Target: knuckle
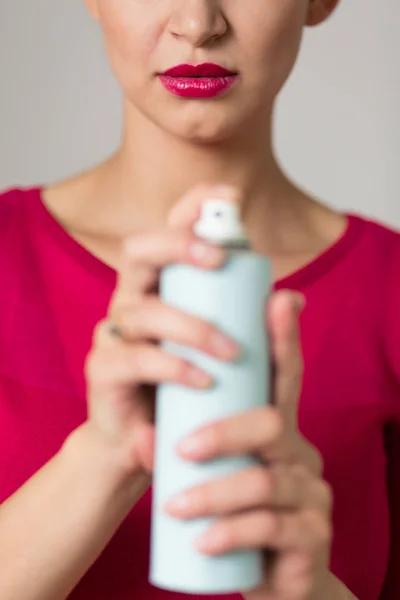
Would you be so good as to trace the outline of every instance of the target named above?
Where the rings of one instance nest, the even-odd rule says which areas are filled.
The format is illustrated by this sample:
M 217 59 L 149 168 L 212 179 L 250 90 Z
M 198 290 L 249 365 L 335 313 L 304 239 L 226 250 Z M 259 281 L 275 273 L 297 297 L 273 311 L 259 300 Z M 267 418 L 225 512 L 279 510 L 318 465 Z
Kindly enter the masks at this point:
M 116 316 L 116 321 L 120 326 L 126 336 L 130 339 L 141 332 L 144 324 L 147 319 L 148 311 L 143 298 L 138 298 L 135 302 L 131 302 L 129 306 L 122 306 Z
M 104 353 L 100 353 L 97 351 L 93 351 L 89 353 L 85 362 L 85 375 L 87 380 L 92 383 L 99 384 L 104 384 L 108 381 L 109 377 L 110 370 L 104 355 Z
M 307 579 L 313 573 L 315 566 L 313 558 L 309 555 L 307 554 L 303 554 L 297 557 L 298 561 L 297 563 L 298 569 L 306 578 Z
M 269 512 L 263 512 L 260 521 L 260 528 L 264 535 L 267 540 L 277 540 L 281 533 L 281 526 L 280 517 L 276 514 Z
M 128 316 L 136 313 L 141 310 L 145 302 L 146 296 L 139 294 L 132 295 L 124 294 L 117 305 L 113 314 L 113 319 L 118 320 L 122 320 Z
M 233 547 L 237 546 L 239 542 L 239 538 L 233 523 L 229 519 L 225 519 L 218 524 L 218 531 L 224 541 L 225 547 Z
M 120 362 L 121 368 L 121 372 L 130 373 L 132 377 L 132 380 L 134 380 L 141 376 L 143 369 L 143 362 L 149 357 L 145 357 L 145 349 L 142 347 L 133 346 L 126 352 L 121 353 Z
M 311 457 L 311 467 L 312 473 L 313 473 L 319 476 L 322 474 L 324 466 L 324 461 L 321 453 L 317 448 L 313 446 L 312 448 Z
M 324 513 L 319 510 L 314 510 L 314 520 L 315 528 L 321 539 L 325 541 L 330 539 L 331 533 L 332 528 L 331 521 Z
M 205 348 L 209 346 L 211 340 L 215 333 L 215 328 L 210 324 L 206 322 L 201 321 L 193 320 L 191 329 L 195 343 L 200 347 Z
M 126 310 L 129 305 L 129 301 L 127 298 L 125 299 L 120 298 L 118 304 L 116 304 L 112 312 L 111 319 L 116 322 L 120 323 Z
M 213 490 L 211 485 L 205 485 L 198 488 L 195 492 L 192 499 L 194 504 L 198 507 L 200 507 L 202 511 L 206 514 L 208 514 L 212 511 L 214 503 L 214 495 Z
M 332 527 L 329 521 L 325 519 L 323 519 L 320 526 L 320 531 L 319 536 L 321 544 L 325 547 L 330 545 L 332 541 Z
M 300 579 L 302 580 L 296 582 L 297 594 L 299 594 L 299 598 L 304 599 L 302 598 L 306 599 L 311 598 L 314 590 L 314 581 L 310 574 L 308 574 L 304 577 Z
M 223 450 L 228 444 L 229 447 L 229 436 L 227 436 L 223 422 L 216 422 L 218 423 L 213 423 L 207 427 L 207 442 L 210 448 L 212 448 L 214 452 L 219 452 Z
M 261 502 L 266 502 L 271 499 L 275 485 L 275 480 L 276 476 L 272 474 L 272 471 L 269 471 L 263 467 L 257 467 L 250 475 L 249 487 L 252 488 L 255 499 Z
M 318 512 L 314 509 L 308 509 L 304 510 L 301 516 L 302 517 L 302 521 L 304 528 L 308 531 L 314 531 L 318 528 L 318 524 L 320 516 L 319 516 Z
M 331 486 L 327 482 L 322 480 L 318 480 L 317 485 L 316 495 L 323 507 L 325 509 L 330 512 L 333 506 L 333 491 Z
M 113 312 L 115 306 L 117 306 L 120 301 L 121 293 L 121 274 L 119 270 L 117 273 L 117 284 L 112 293 L 109 302 L 109 313 Z
M 328 520 L 324 518 L 320 517 L 315 519 L 314 524 L 314 534 L 313 538 L 312 549 L 317 553 L 325 549 L 330 547 L 332 540 L 332 528 Z
M 319 511 L 309 511 L 305 514 L 304 525 L 306 535 L 312 549 L 317 551 L 330 545 L 332 537 L 332 526 L 329 520 L 323 516 Z
M 105 332 L 106 328 L 108 325 L 108 319 L 106 318 L 98 322 L 95 326 L 93 331 L 92 340 L 92 345 L 96 346 L 101 344 L 104 337 Z
M 112 320 L 119 325 L 128 339 L 134 338 L 144 334 L 144 331 L 148 325 L 151 316 L 155 308 L 155 304 L 152 299 L 145 296 L 138 295 L 134 298 L 127 299 L 126 302 L 120 304 L 115 310 L 113 314 Z
M 307 466 L 301 463 L 295 463 L 292 467 L 292 474 L 294 478 L 299 486 L 305 486 L 305 484 L 309 484 L 311 479 L 311 474 Z
M 282 584 L 282 589 L 285 598 L 295 598 L 298 600 L 309 600 L 309 598 L 313 598 L 313 594 L 315 586 L 315 579 L 310 572 L 310 574 L 297 573 L 297 568 L 296 568 L 294 576 L 285 578 L 287 579 Z
M 86 380 L 90 380 L 92 379 L 93 369 L 94 371 L 96 359 L 94 350 L 91 350 L 87 356 L 85 360 L 84 367 L 84 375 Z
M 177 381 L 186 382 L 190 376 L 190 372 L 192 368 L 189 362 L 177 356 L 169 355 L 165 355 L 168 360 L 169 364 L 169 371 L 172 379 Z
M 127 292 L 126 287 L 121 287 L 121 289 L 116 290 L 112 299 L 109 304 L 109 314 L 111 318 L 115 320 L 123 309 L 131 303 L 132 303 L 132 294 Z
M 283 439 L 285 431 L 283 420 L 281 416 L 275 408 L 268 406 L 260 408 L 260 423 L 264 430 L 264 431 L 268 433 L 268 437 L 271 437 L 276 440 L 280 440 Z

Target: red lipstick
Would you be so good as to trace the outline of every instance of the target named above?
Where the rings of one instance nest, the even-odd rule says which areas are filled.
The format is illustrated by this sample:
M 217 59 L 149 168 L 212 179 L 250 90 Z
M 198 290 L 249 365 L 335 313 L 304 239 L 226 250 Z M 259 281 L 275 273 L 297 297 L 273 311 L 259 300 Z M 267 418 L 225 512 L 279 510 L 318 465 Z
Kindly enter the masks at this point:
M 218 65 L 209 63 L 205 63 L 198 65 L 181 64 L 166 71 L 160 75 L 160 79 L 165 88 L 174 95 L 186 98 L 212 98 L 222 94 L 232 87 L 239 75 Z

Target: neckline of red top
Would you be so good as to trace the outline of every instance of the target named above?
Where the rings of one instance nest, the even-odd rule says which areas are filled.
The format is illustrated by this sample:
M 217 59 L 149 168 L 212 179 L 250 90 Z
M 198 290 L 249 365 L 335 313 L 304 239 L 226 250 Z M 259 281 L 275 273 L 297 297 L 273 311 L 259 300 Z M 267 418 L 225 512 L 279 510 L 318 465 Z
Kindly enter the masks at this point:
M 275 282 L 274 289 L 290 289 L 303 290 L 329 271 L 340 261 L 354 245 L 361 235 L 366 224 L 364 219 L 352 213 L 345 213 L 347 220 L 347 226 L 340 238 L 314 259 L 289 275 Z M 69 234 L 45 206 L 42 199 L 42 187 L 32 189 L 28 192 L 31 196 L 30 208 L 34 211 L 36 219 L 39 219 L 45 229 L 63 250 L 92 273 L 104 280 L 104 282 L 113 285 L 116 280 L 116 271 L 110 266 L 94 255 Z

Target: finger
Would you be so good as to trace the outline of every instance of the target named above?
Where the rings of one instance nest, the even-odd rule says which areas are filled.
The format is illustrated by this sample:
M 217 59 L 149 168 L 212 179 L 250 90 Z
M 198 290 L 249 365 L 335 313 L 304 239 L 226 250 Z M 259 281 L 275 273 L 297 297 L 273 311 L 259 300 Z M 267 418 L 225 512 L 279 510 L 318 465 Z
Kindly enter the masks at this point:
M 197 486 L 174 497 L 166 505 L 167 512 L 174 516 L 184 518 L 195 518 L 236 512 L 266 506 L 271 508 L 292 509 L 303 507 L 310 490 L 309 482 L 311 478 L 305 471 L 297 471 L 291 467 L 283 466 L 269 468 L 259 465 L 235 474 L 228 477 Z
M 155 456 L 155 427 L 149 423 L 145 423 L 135 431 L 135 448 L 140 464 L 142 464 L 146 472 L 150 474 L 154 472 Z
M 194 518 L 235 512 L 260 507 L 265 507 L 283 510 L 300 509 L 305 507 L 318 509 L 327 515 L 331 514 L 332 496 L 329 486 L 322 481 L 314 477 L 307 469 L 300 465 L 280 465 L 270 468 L 260 465 L 245 470 L 225 478 L 203 484 L 187 490 L 172 498 L 166 505 L 167 512 L 174 516 L 184 518 Z
M 191 228 L 200 217 L 202 204 L 208 199 L 219 199 L 228 201 L 237 204 L 241 203 L 241 194 L 237 188 L 222 185 L 218 186 L 205 184 L 197 186 L 189 191 L 174 207 L 170 213 L 168 221 L 168 225 L 174 228 Z
M 178 451 L 183 458 L 191 460 L 207 460 L 222 456 L 232 456 L 254 454 L 262 454 L 271 459 L 282 459 L 291 460 L 291 453 L 290 446 L 286 441 L 283 419 L 279 412 L 273 407 L 265 405 L 204 426 L 181 441 L 178 447 Z
M 163 382 L 173 382 L 197 388 L 208 388 L 212 382 L 210 376 L 203 371 L 181 358 L 163 351 L 160 347 L 150 344 L 137 344 L 131 346 L 121 343 L 108 351 L 96 349 L 91 352 L 87 358 L 85 370 L 87 378 L 91 386 L 92 391 L 102 394 L 121 388 L 127 388 L 139 384 L 155 384 Z
M 223 249 L 212 245 L 195 237 L 192 233 L 184 230 L 180 231 L 163 230 L 137 233 L 125 241 L 123 259 L 118 279 L 118 298 L 130 298 L 148 290 L 158 276 L 160 269 L 172 263 L 192 264 L 206 268 L 215 268 L 222 265 L 225 255 Z
M 126 240 L 123 261 L 118 274 L 118 286 L 111 306 L 136 297 L 153 288 L 158 279 L 160 270 L 171 263 L 191 264 L 204 268 L 215 268 L 222 265 L 225 254 L 223 249 L 214 246 L 198 239 L 191 233 L 186 231 L 175 232 L 160 230 L 161 231 L 139 233 Z
M 302 383 L 303 365 L 300 336 L 299 319 L 304 300 L 296 293 L 288 291 L 277 292 L 272 298 L 268 307 L 268 328 L 270 332 L 272 356 L 275 369 L 274 394 L 275 405 L 282 411 L 285 417 L 290 417 L 291 421 L 297 419 L 297 406 Z
M 239 354 L 239 346 L 230 338 L 222 333 L 219 329 L 208 322 L 185 313 L 171 306 L 165 304 L 156 296 L 147 296 L 133 306 L 118 307 L 113 310 L 112 321 L 123 333 L 123 337 L 126 342 L 134 342 L 141 339 L 166 340 L 193 347 L 222 359 L 231 360 Z
M 287 600 L 303 600 L 314 597 L 315 585 L 315 577 L 316 567 L 318 563 L 323 564 L 322 556 L 319 560 L 301 551 L 287 551 L 283 553 L 278 553 L 271 550 L 264 550 L 264 583 L 258 588 L 251 591 L 251 600 L 276 600 L 281 597 Z
M 253 511 L 220 519 L 202 536 L 197 541 L 196 546 L 198 550 L 207 554 L 219 554 L 240 549 L 267 548 L 280 551 L 291 550 L 299 550 L 313 555 L 329 547 L 331 539 L 331 527 L 328 519 L 318 510 L 285 512 L 272 512 L 264 510 Z
M 278 560 L 276 560 L 273 571 L 270 575 L 267 586 L 272 593 L 272 597 L 280 597 L 297 599 L 310 598 L 315 590 L 315 570 L 318 563 L 323 564 L 323 556 L 312 556 L 306 553 L 299 551 L 289 551 L 280 555 Z M 254 600 L 264 600 L 262 596 L 259 597 L 255 596 Z

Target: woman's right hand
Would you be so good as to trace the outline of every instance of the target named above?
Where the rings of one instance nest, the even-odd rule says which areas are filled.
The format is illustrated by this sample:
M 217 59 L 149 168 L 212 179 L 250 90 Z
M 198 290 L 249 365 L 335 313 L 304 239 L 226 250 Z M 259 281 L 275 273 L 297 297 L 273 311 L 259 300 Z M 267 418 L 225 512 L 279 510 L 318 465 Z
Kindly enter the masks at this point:
M 187 194 L 174 210 L 168 227 L 156 231 L 135 233 L 124 244 L 117 285 L 111 301 L 107 318 L 98 324 L 95 331 L 93 346 L 87 358 L 85 371 L 87 383 L 89 416 L 87 426 L 120 453 L 128 472 L 134 473 L 152 472 L 154 439 L 153 415 L 155 386 L 162 382 L 174 382 L 196 388 L 204 388 L 212 384 L 209 375 L 182 359 L 166 352 L 158 343 L 164 340 L 190 346 L 225 360 L 233 359 L 238 351 L 237 345 L 210 324 L 163 303 L 157 294 L 158 277 L 161 269 L 172 263 L 186 263 L 209 269 L 219 268 L 224 263 L 224 251 L 197 238 L 192 231 L 193 222 L 198 218 L 202 202 L 212 195 L 236 202 L 236 193 L 227 189 L 202 186 Z

